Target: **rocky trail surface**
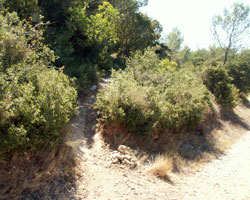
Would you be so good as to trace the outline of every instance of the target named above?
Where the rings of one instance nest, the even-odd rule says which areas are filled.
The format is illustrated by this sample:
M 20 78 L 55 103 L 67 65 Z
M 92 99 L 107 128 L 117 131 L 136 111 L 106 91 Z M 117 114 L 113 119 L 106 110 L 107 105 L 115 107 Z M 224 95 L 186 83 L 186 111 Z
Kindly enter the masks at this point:
M 231 200 L 229 199 L 246 200 L 250 199 L 250 131 L 246 129 L 244 135 L 223 155 L 209 163 L 207 163 L 197 171 L 190 173 L 171 173 L 168 180 L 163 180 L 155 177 L 147 173 L 142 165 L 135 168 L 120 164 L 111 164 L 111 150 L 96 130 L 96 113 L 94 112 L 93 105 L 96 97 L 95 92 L 91 92 L 82 96 L 79 115 L 72 121 L 71 126 L 72 136 L 67 140 L 73 148 L 78 161 L 77 165 L 79 177 L 76 181 L 75 186 L 72 192 L 72 199 L 79 200 L 83 199 L 90 200 L 98 199 L 99 200 L 126 200 L 163 199 L 169 200 L 196 199 Z
M 250 136 L 250 132 L 249 132 L 243 137 L 228 151 L 226 155 L 220 157 L 220 158 L 209 163 L 194 174 L 186 177 L 176 182 L 175 186 L 170 189 L 177 193 L 168 197 L 174 197 L 168 199 L 209 199 L 214 200 L 218 199 L 233 200 L 250 200 Z

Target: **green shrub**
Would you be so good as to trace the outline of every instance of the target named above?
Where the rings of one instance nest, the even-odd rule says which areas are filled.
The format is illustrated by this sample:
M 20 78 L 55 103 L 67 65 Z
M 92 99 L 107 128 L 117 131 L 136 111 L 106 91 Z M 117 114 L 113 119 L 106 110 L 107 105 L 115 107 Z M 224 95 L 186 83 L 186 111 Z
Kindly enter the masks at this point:
M 155 53 L 155 49 L 149 49 L 143 53 L 136 53 L 132 58 L 128 60 L 128 68 L 124 71 L 112 71 L 111 83 L 105 88 L 100 91 L 97 98 L 96 107 L 100 116 L 100 120 L 105 123 L 118 123 L 127 127 L 129 131 L 142 134 L 150 134 L 156 131 L 161 131 L 165 133 L 166 129 L 177 131 L 183 128 L 193 129 L 203 118 L 205 110 L 209 108 L 209 93 L 201 80 L 187 70 L 178 70 L 175 63 L 160 60 Z
M 72 86 L 73 82 L 66 77 L 62 72 L 54 69 L 51 64 L 54 60 L 53 52 L 46 46 L 41 43 L 41 38 L 42 31 L 36 30 L 28 24 L 24 25 L 17 17 L 16 15 L 7 13 L 7 17 L 0 14 L 0 108 L 0 159 L 6 152 L 31 150 L 47 146 L 56 140 L 60 135 L 60 131 L 70 119 L 74 113 L 76 108 L 76 91 Z
M 250 51 L 248 50 L 244 50 L 246 51 L 241 52 L 241 54 L 236 57 L 233 61 L 227 64 L 227 69 L 228 67 L 229 74 L 233 79 L 232 78 L 232 82 L 240 91 L 240 92 L 248 94 L 250 91 Z
M 229 76 L 227 71 L 224 66 L 209 66 L 211 67 L 207 67 L 205 71 L 204 70 L 203 79 L 204 83 L 214 96 L 215 96 L 218 103 L 227 108 L 234 108 L 237 104 L 238 94 L 238 90 L 231 84 L 232 78 Z
M 121 71 L 117 72 L 113 71 L 112 76 L 112 81 L 110 85 L 99 93 L 96 105 L 96 107 L 99 111 L 102 117 L 101 119 L 106 123 L 113 122 L 123 124 L 127 126 L 130 130 L 135 132 L 142 131 L 147 131 L 152 124 L 150 119 L 152 110 L 150 106 L 150 102 L 147 101 L 146 90 L 147 88 L 139 85 L 132 77 L 132 73 L 122 73 Z

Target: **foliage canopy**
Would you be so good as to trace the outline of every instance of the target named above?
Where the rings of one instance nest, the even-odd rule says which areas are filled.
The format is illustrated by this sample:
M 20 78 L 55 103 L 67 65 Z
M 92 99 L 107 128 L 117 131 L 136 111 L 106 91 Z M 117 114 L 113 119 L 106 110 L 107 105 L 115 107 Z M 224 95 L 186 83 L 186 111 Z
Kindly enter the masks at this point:
M 211 29 L 215 40 L 225 52 L 224 59 L 224 64 L 226 64 L 228 58 L 228 54 L 229 52 L 232 48 L 237 49 L 244 47 L 243 40 L 244 37 L 248 37 L 249 39 L 250 20 L 249 16 L 250 10 L 249 6 L 247 6 L 242 3 L 235 3 L 232 7 L 231 13 L 228 9 L 223 10 L 225 11 L 224 12 L 223 16 L 219 15 L 213 17 L 212 21 L 212 25 Z

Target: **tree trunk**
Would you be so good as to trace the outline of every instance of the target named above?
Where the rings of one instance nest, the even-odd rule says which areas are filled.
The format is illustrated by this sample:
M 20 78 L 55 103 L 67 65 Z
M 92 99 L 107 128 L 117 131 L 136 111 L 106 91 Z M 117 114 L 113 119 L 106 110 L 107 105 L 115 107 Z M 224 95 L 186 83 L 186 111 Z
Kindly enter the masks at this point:
M 226 64 L 228 57 L 228 55 L 230 47 L 227 47 L 225 53 L 224 62 L 224 66 Z

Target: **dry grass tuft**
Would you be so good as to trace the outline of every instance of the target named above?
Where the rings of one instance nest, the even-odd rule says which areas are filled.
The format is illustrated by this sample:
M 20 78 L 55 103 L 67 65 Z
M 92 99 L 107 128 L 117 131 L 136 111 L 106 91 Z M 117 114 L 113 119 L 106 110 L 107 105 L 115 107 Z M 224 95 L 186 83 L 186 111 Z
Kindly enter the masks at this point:
M 152 174 L 158 177 L 163 178 L 168 178 L 168 173 L 172 168 L 173 164 L 173 160 L 172 159 L 162 155 L 158 155 L 150 167 L 147 168 L 147 171 Z

